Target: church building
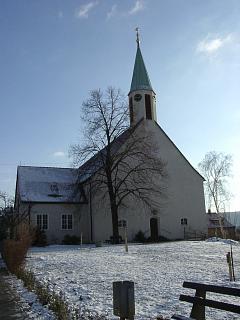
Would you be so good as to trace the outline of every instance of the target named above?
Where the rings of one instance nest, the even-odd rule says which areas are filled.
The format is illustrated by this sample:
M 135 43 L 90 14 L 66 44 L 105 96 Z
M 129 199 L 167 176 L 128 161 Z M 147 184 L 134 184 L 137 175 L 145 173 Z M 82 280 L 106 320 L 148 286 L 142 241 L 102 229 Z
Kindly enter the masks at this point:
M 119 234 L 123 237 L 126 231 L 129 241 L 133 241 L 138 232 L 142 231 L 145 236 L 153 241 L 163 238 L 170 239 L 203 238 L 207 233 L 207 217 L 205 211 L 203 184 L 204 178 L 198 173 L 172 141 L 157 122 L 156 101 L 156 95 L 151 84 L 143 59 L 137 34 L 137 49 L 131 85 L 129 95 L 130 127 L 138 125 L 140 130 L 150 133 L 153 147 L 159 149 L 159 157 L 165 161 L 168 177 L 167 200 L 165 205 L 156 210 L 152 210 L 133 202 L 119 210 Z M 112 220 L 110 206 L 102 201 L 100 193 L 91 191 L 91 180 L 96 172 L 86 175 L 83 167 L 97 161 L 97 154 L 80 167 L 75 169 L 69 168 L 18 166 L 17 173 L 15 207 L 18 212 L 24 212 L 28 214 L 29 220 L 33 226 L 37 226 L 46 232 L 48 243 L 61 243 L 66 235 L 82 236 L 85 243 L 104 241 L 110 240 L 112 233 Z M 123 145 L 128 137 L 127 132 L 123 136 Z

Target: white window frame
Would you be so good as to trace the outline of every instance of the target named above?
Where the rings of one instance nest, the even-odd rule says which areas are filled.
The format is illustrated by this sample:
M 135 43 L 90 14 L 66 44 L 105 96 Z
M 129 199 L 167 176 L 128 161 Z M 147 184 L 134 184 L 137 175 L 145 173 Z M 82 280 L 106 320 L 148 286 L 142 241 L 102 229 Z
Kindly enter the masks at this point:
M 62 213 L 61 216 L 61 230 L 73 230 L 74 221 L 73 216 L 73 214 L 69 213 Z M 67 216 L 66 221 L 67 228 L 63 228 L 63 216 Z M 69 218 L 67 217 L 71 216 L 72 218 L 72 228 L 68 228 L 69 223 L 68 222 Z
M 36 226 L 40 228 L 40 230 L 44 230 L 44 231 L 49 229 L 49 219 L 48 214 L 41 213 L 37 213 L 36 216 Z M 47 218 L 47 228 L 43 228 L 43 216 L 46 216 Z M 41 219 L 40 226 L 38 223 L 38 216 L 42 217 L 41 218 L 40 221 Z

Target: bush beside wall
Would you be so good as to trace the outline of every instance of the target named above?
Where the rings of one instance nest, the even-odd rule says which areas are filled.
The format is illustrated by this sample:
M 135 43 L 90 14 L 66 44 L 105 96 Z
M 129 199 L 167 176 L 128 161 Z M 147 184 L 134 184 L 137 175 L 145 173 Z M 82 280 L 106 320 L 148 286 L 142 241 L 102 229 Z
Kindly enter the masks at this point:
M 12 273 L 16 273 L 19 268 L 21 268 L 24 263 L 27 252 L 31 244 L 32 238 L 31 239 L 30 229 L 29 225 L 23 224 L 21 224 L 16 231 L 15 235 L 15 239 L 7 239 L 3 241 L 3 243 L 2 256 L 7 266 L 8 270 Z

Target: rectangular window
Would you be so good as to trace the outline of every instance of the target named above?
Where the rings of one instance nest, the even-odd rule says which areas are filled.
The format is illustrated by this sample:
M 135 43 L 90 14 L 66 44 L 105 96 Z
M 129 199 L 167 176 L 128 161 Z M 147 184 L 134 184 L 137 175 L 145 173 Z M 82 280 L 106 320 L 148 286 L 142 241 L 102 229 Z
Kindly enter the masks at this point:
M 187 218 L 181 218 L 181 225 L 187 225 L 187 222 L 188 224 Z
M 39 229 L 43 230 L 47 230 L 48 228 L 48 215 L 46 214 L 38 214 L 37 217 L 37 225 Z
M 129 104 L 130 118 L 130 122 L 132 125 L 133 121 L 133 103 L 132 96 L 129 100 Z
M 65 230 L 72 230 L 73 226 L 73 219 L 72 214 L 63 214 L 62 217 L 62 229 Z
M 118 223 L 118 227 L 127 227 L 127 221 L 125 220 L 119 220 Z
M 151 98 L 149 94 L 145 94 L 145 101 L 146 115 L 146 119 L 152 119 L 152 115 L 151 104 Z

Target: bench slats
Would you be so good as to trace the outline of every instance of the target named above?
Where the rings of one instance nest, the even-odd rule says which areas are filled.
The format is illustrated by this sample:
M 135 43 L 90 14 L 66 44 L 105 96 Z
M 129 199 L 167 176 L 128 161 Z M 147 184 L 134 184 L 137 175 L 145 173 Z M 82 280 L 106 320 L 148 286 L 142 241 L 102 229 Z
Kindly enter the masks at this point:
M 196 289 L 201 289 L 201 288 L 208 292 L 220 293 L 223 294 L 227 295 L 231 295 L 235 296 L 240 297 L 240 289 L 238 288 L 234 288 L 219 286 L 205 284 L 190 282 L 186 282 L 186 280 L 183 284 L 183 287 L 187 288 Z
M 220 302 L 208 299 L 204 299 L 196 296 L 194 297 L 186 295 L 180 295 L 179 301 L 183 301 L 192 303 L 196 303 L 200 305 L 214 308 L 231 312 L 235 313 L 240 314 L 240 306 L 223 302 Z

